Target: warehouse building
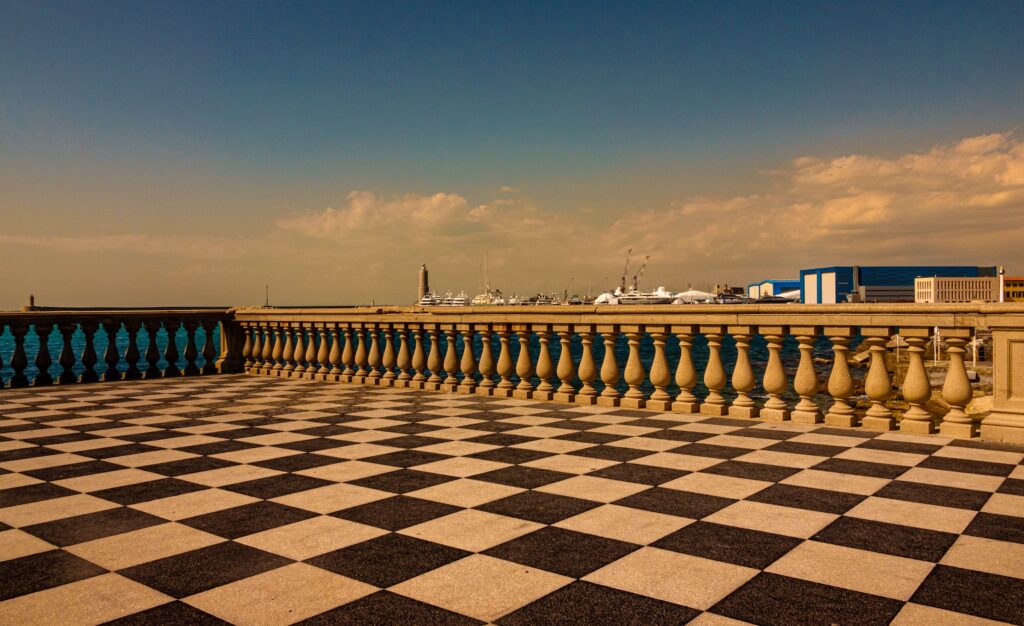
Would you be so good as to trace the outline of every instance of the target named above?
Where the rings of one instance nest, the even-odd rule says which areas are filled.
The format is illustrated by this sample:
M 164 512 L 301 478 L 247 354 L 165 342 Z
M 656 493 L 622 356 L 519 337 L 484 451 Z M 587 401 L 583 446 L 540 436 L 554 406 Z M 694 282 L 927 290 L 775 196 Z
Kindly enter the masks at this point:
M 767 296 L 779 296 L 784 293 L 799 290 L 801 286 L 800 280 L 796 279 L 769 279 L 747 285 L 747 296 L 755 300 Z
M 915 302 L 932 304 L 951 303 L 994 302 L 999 300 L 999 280 L 994 277 L 917 277 L 915 281 Z
M 937 276 L 946 278 L 975 277 L 997 277 L 997 267 L 957 266 L 834 266 L 800 270 L 801 302 L 812 304 L 830 304 L 846 302 L 902 302 L 913 303 L 915 299 L 915 280 L 919 277 L 930 277 Z

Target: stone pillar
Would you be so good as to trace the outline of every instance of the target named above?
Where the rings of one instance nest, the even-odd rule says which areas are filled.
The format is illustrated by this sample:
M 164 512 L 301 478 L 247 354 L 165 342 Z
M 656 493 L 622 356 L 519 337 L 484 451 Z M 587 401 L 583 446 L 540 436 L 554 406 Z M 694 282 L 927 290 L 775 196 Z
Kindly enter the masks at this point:
M 887 431 L 895 429 L 895 422 L 892 412 L 885 404 L 892 393 L 892 385 L 886 363 L 886 345 L 893 333 L 891 328 L 862 328 L 861 332 L 869 348 L 870 359 L 868 371 L 865 378 L 865 392 L 872 404 L 861 420 L 862 427 L 866 429 Z
M 509 332 L 506 328 L 502 328 L 497 331 L 500 343 L 500 351 L 497 366 L 497 372 L 501 380 L 492 391 L 491 395 L 505 397 L 511 397 L 515 385 L 511 380 L 511 376 L 514 371 L 510 352 L 509 341 Z
M 255 323 L 249 323 L 249 330 L 252 336 L 251 362 L 248 369 L 249 373 L 258 374 L 263 362 L 263 336 L 262 329 Z
M 629 387 L 624 396 L 620 401 L 621 406 L 629 408 L 643 408 L 645 404 L 645 395 L 641 388 L 646 379 L 646 373 L 641 361 L 639 353 L 640 342 L 643 336 L 642 328 L 638 326 L 624 326 L 621 330 L 625 333 L 629 352 L 625 369 L 625 380 Z
M 324 380 L 328 380 L 327 376 L 331 376 L 331 380 L 338 381 L 343 371 L 342 349 L 341 342 L 342 338 L 340 329 L 335 326 L 329 329 L 330 342 L 330 350 L 328 354 L 327 359 L 330 365 L 329 369 L 325 376 Z M 325 336 L 324 331 L 328 329 L 323 329 L 321 332 L 321 337 L 320 356 L 325 350 Z M 324 360 L 321 356 L 321 372 L 323 369 Z
M 352 382 L 355 376 L 355 348 L 354 343 L 358 330 L 352 327 L 352 325 L 348 325 L 343 329 L 344 343 L 342 355 L 342 361 L 344 368 L 341 375 L 337 379 L 342 382 Z
M 197 326 L 197 320 L 189 319 L 182 323 L 186 331 L 186 344 L 183 356 L 186 362 L 183 372 L 184 376 L 193 376 L 198 375 L 200 371 L 196 363 L 198 356 L 198 352 L 195 337 L 195 333 Z
M 477 367 L 473 349 L 474 332 L 472 326 L 463 324 L 460 328 L 463 340 L 463 352 L 461 358 L 461 369 L 463 378 L 459 385 L 457 391 L 466 394 L 473 394 L 476 386 L 476 381 L 474 377 Z
M 77 327 L 77 324 L 71 323 L 59 323 L 58 329 L 62 336 L 63 346 L 57 361 L 62 366 L 62 371 L 59 375 L 58 380 L 58 384 L 69 384 L 77 382 L 77 378 L 73 372 L 73 367 L 76 361 L 76 357 L 72 348 L 71 339 L 73 334 Z
M 762 383 L 769 397 L 760 411 L 760 419 L 768 421 L 784 421 L 789 420 L 791 416 L 789 408 L 786 402 L 782 397 L 787 389 L 788 383 L 781 357 L 782 342 L 787 332 L 786 327 L 776 326 L 759 326 L 759 333 L 766 339 L 769 356 Z
M 412 366 L 414 374 L 408 386 L 418 389 L 422 389 L 427 379 L 425 372 L 426 361 L 425 352 L 423 346 L 423 332 L 421 328 L 414 328 L 412 331 L 414 345 L 414 349 L 412 357 Z
M 286 364 L 284 358 L 284 351 L 286 347 L 286 342 L 284 337 L 286 330 L 280 322 L 273 330 L 274 334 L 274 349 L 272 357 L 274 362 L 272 374 L 280 376 Z
M 143 357 L 148 366 L 142 376 L 145 379 L 154 379 L 161 378 L 163 374 L 159 369 L 158 365 L 160 358 L 160 354 L 157 345 L 157 337 L 160 326 L 160 322 L 154 320 L 150 320 L 145 323 L 144 329 L 147 334 L 147 346 Z M 117 355 L 115 350 L 114 362 L 117 363 L 120 359 L 120 355 Z M 114 380 L 120 380 L 120 374 L 117 372 L 117 376 Z M 108 345 L 108 353 L 112 347 Z M 105 359 L 109 363 L 110 359 Z
M 331 370 L 330 358 L 331 346 L 327 328 L 321 326 L 319 329 L 311 327 L 306 351 L 307 369 L 306 374 L 309 379 L 327 380 L 327 376 Z M 313 364 L 318 365 L 315 369 Z M 319 335 L 319 346 L 317 341 Z
M 445 330 L 446 346 L 446 353 L 444 359 L 444 368 L 446 376 L 442 384 L 442 389 L 448 392 L 452 393 L 456 392 L 458 385 L 459 362 L 456 345 L 456 331 L 453 327 Z
M 214 347 L 213 337 L 214 331 L 218 322 L 211 320 L 200 320 L 199 324 L 202 328 L 204 332 L 204 344 L 201 352 L 204 362 L 201 372 L 204 375 L 210 375 L 218 373 L 216 362 L 217 353 Z M 241 365 L 241 371 L 245 371 L 244 360 L 243 356 L 240 361 Z M 237 327 L 240 333 L 242 328 Z
M 828 381 L 827 388 L 833 402 L 824 418 L 825 423 L 830 426 L 843 427 L 852 427 L 858 425 L 854 407 L 849 400 L 854 390 L 854 385 L 848 364 L 849 344 L 854 333 L 854 329 L 850 327 L 825 327 L 825 333 L 832 343 L 833 349 L 833 364 Z
M 675 374 L 675 383 L 680 389 L 670 408 L 673 412 L 690 414 L 698 413 L 700 409 L 698 400 L 692 392 L 697 382 L 697 375 L 692 358 L 692 343 L 696 328 L 689 326 L 672 326 L 672 332 L 676 334 L 680 350 L 680 355 Z
M 974 420 L 966 414 L 965 409 L 973 397 L 973 393 L 964 362 L 965 346 L 971 335 L 970 329 L 941 329 L 941 335 L 946 340 L 949 366 L 942 390 L 942 398 L 950 406 L 950 410 L 943 418 L 940 428 L 940 434 L 947 437 L 958 438 L 971 438 L 978 435 L 978 427 Z
M 254 362 L 253 351 L 254 353 L 254 330 L 250 325 L 246 325 L 244 330 L 245 336 L 245 340 L 242 351 L 242 355 L 244 362 L 245 371 L 248 372 L 252 369 Z
M 54 327 L 54 323 L 43 323 L 35 325 L 36 332 L 39 338 L 39 348 L 34 363 L 38 369 L 38 373 L 33 383 L 34 386 L 48 386 L 53 384 L 53 379 L 49 371 L 52 361 L 48 343 Z
M 293 377 L 303 377 L 308 368 L 306 362 L 306 350 L 305 331 L 300 323 L 294 331 L 294 339 L 293 360 L 294 362 Z M 314 363 L 311 370 L 315 371 L 316 367 Z M 309 343 L 314 344 L 315 340 Z
M 993 347 L 993 409 L 983 420 L 980 428 L 982 437 L 989 440 L 1020 444 L 1024 444 L 1024 369 L 1021 365 L 1024 361 L 1024 328 L 1009 326 L 1013 321 L 1001 321 L 995 320 L 989 324 L 992 329 Z
M 245 372 L 245 364 L 241 354 L 244 341 L 241 324 L 230 318 L 223 318 L 215 323 L 219 325 L 220 342 L 219 351 L 215 355 L 214 367 L 218 373 L 240 373 Z
M 491 395 L 495 385 L 493 378 L 496 371 L 491 341 L 491 331 L 486 327 L 479 329 L 481 341 L 481 354 L 479 364 L 479 369 L 481 376 L 481 380 L 479 385 L 476 389 L 477 395 L 487 396 Z
M 94 369 L 98 359 L 94 344 L 94 335 L 98 325 L 96 322 L 85 321 L 80 324 L 81 328 L 85 336 L 85 345 L 81 357 L 81 362 L 84 368 L 82 375 L 78 378 L 80 383 L 98 382 L 99 376 Z M 17 334 L 15 338 L 17 342 Z
M 353 382 L 360 384 L 364 384 L 369 373 L 368 364 L 368 359 L 367 340 L 365 334 L 366 330 L 365 325 L 361 324 L 352 330 L 355 343 L 355 363 L 356 369 L 353 378 Z
M 24 372 L 28 364 L 28 360 L 24 348 L 24 339 L 28 329 L 28 324 L 11 324 L 10 326 L 15 342 L 15 348 L 10 361 L 10 365 L 14 372 L 10 380 L 10 384 L 12 388 L 28 387 L 29 381 Z
M 384 350 L 382 360 L 384 372 L 380 383 L 387 386 L 393 386 L 397 376 L 395 369 L 397 360 L 393 342 L 393 331 L 390 324 L 386 324 L 384 331 Z
M 820 423 L 823 418 L 820 410 L 814 399 L 821 387 L 813 365 L 813 353 L 815 340 L 819 330 L 814 327 L 792 327 L 791 331 L 799 342 L 800 360 L 794 380 L 794 389 L 801 398 L 791 414 L 791 419 L 795 422 L 811 424 Z
M 283 327 L 282 331 L 284 338 L 284 343 L 281 356 L 280 376 L 289 377 L 295 368 L 294 354 L 295 348 L 292 329 L 288 327 Z
M 260 373 L 266 375 L 271 373 L 274 365 L 273 356 L 275 339 L 273 329 L 268 325 L 264 325 L 264 343 L 262 355 L 262 365 Z
M 551 332 L 545 326 L 540 329 L 536 330 L 539 346 L 539 350 L 536 369 L 536 374 L 539 379 L 539 383 L 531 396 L 534 399 L 549 401 L 553 399 L 555 388 L 551 382 L 551 378 L 554 374 L 554 366 L 551 358 L 549 345 L 551 336 Z
M 519 379 L 519 383 L 513 392 L 513 397 L 520 399 L 530 399 L 534 388 L 530 380 L 534 373 L 534 366 L 529 351 L 529 344 L 532 333 L 528 326 L 517 331 L 519 347 L 519 352 L 516 363 L 516 373 Z
M 653 327 L 647 326 L 648 330 L 653 342 L 655 352 L 649 376 L 654 389 L 650 397 L 645 403 L 646 408 L 661 411 L 668 411 L 672 404 L 671 397 L 667 391 L 667 387 L 672 381 L 665 351 L 667 335 L 663 327 Z
M 125 349 L 124 358 L 126 362 L 126 370 L 124 374 L 124 380 L 136 380 L 141 378 L 142 374 L 138 368 L 138 364 L 140 357 L 138 346 L 138 335 L 142 322 L 138 320 L 129 320 L 125 322 L 125 326 L 128 336 L 128 342 Z M 167 346 L 172 347 L 173 352 L 171 353 L 176 363 L 178 353 L 175 341 L 169 341 Z M 176 364 L 173 363 L 167 368 L 172 371 L 171 377 L 177 376 L 181 373 L 177 368 Z M 177 323 L 171 323 L 175 330 L 177 329 Z M 167 358 L 167 352 L 165 349 L 165 358 Z
M 371 324 L 369 329 L 370 343 L 367 359 L 368 367 L 368 374 L 366 383 L 375 385 L 378 384 L 383 375 L 381 368 L 382 364 L 382 356 L 379 342 L 380 328 L 375 324 Z
M 700 330 L 707 340 L 709 349 L 709 359 L 704 375 L 704 383 L 708 390 L 708 395 L 700 407 L 701 414 L 716 416 L 726 416 L 728 412 L 726 401 L 722 394 L 726 384 L 726 374 L 721 357 L 721 344 L 724 329 L 720 326 L 701 326 Z
M 442 360 L 439 342 L 439 330 L 435 327 L 427 329 L 430 343 L 430 350 L 427 359 L 427 367 L 430 372 L 430 376 L 424 384 L 424 389 L 436 391 L 440 389 L 440 385 L 442 381 L 440 374 L 442 366 Z
M 754 330 L 749 326 L 731 326 L 727 329 L 736 342 L 737 357 L 731 380 L 732 385 L 737 393 L 737 397 L 728 409 L 730 417 L 749 418 L 756 418 L 759 414 L 759 409 L 750 395 L 756 385 L 756 380 L 749 356 L 750 341 Z
M 553 399 L 560 402 L 573 402 L 576 391 L 572 383 L 576 375 L 576 368 L 571 355 L 571 343 L 572 337 L 571 326 L 556 326 L 555 329 L 559 338 L 560 350 L 556 372 L 560 382 L 559 386 L 553 395 Z
M 598 405 L 613 407 L 619 406 L 620 394 L 616 387 L 620 379 L 620 372 L 615 353 L 615 345 L 619 329 L 615 326 L 600 326 L 597 330 L 602 336 L 604 347 L 604 355 L 600 372 L 601 379 L 604 384 L 604 388 L 597 400 Z
M 577 328 L 577 332 L 581 340 L 581 357 L 578 370 L 578 377 L 581 382 L 581 387 L 573 399 L 575 403 L 587 405 L 596 404 L 597 391 L 593 384 L 596 379 L 597 370 L 592 348 L 592 344 L 594 335 L 592 327 Z
M 397 371 L 397 376 L 393 385 L 402 388 L 407 387 L 411 377 L 409 371 L 411 368 L 411 352 L 409 348 L 409 338 L 407 329 L 403 327 L 399 327 L 397 337 L 399 347 L 396 361 Z
M 924 364 L 924 350 L 930 336 L 930 328 L 900 328 L 900 334 L 909 344 L 907 349 L 909 362 L 902 389 L 903 398 L 910 405 L 900 422 L 900 431 L 915 434 L 930 434 L 935 432 L 934 417 L 926 407 L 932 395 L 931 385 Z

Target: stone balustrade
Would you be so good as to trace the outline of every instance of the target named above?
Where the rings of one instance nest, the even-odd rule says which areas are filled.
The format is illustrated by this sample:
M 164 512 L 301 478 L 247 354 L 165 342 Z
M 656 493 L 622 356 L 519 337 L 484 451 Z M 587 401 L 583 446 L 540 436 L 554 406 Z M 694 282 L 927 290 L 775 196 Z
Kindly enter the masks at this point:
M 162 310 L 55 310 L 0 313 L 0 336 L 7 330 L 13 339 L 14 348 L 6 365 L 12 370 L 6 385 L 16 387 L 205 375 L 226 371 L 241 371 L 241 361 L 232 358 L 229 342 L 236 336 L 227 309 L 166 309 Z M 97 338 L 102 338 L 101 349 L 97 348 Z M 53 350 L 57 337 L 60 348 Z M 220 342 L 215 342 L 215 334 L 220 334 Z
M 243 341 L 240 354 L 248 373 L 586 404 L 849 427 L 968 438 L 980 434 L 990 439 L 1024 442 L 1024 307 L 1016 305 L 864 305 L 828 306 L 544 307 L 311 309 L 242 308 L 232 311 Z M 973 395 L 964 360 L 965 347 L 979 328 L 994 333 L 994 410 L 980 423 L 965 413 Z M 942 406 L 932 402 L 933 391 L 925 363 L 925 348 L 938 328 L 950 359 L 941 390 Z M 886 344 L 897 333 L 905 345 L 906 372 L 897 389 L 885 361 Z M 861 337 L 870 350 L 864 381 L 855 381 L 849 362 L 852 339 Z M 815 368 L 815 345 L 823 336 L 830 343 L 832 358 L 827 373 Z M 782 356 L 783 341 L 790 337 L 800 346 L 794 374 L 787 373 Z M 757 372 L 750 357 L 752 339 L 758 336 L 766 343 L 767 360 Z M 707 360 L 699 369 L 692 354 L 699 335 L 706 342 Z M 726 342 L 736 354 L 729 372 L 722 353 Z M 641 358 L 641 344 L 654 345 L 651 358 Z M 619 359 L 615 346 L 625 341 L 625 359 Z M 857 408 L 856 396 L 866 396 L 867 409 Z M 765 393 L 761 404 L 752 395 L 759 386 Z

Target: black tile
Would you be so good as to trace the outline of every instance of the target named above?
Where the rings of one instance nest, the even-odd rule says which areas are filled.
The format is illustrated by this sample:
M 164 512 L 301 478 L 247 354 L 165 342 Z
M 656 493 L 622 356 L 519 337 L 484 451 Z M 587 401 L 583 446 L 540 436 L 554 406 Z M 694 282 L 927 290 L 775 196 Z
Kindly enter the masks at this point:
M 642 418 L 625 423 L 631 426 L 636 426 L 648 428 L 652 428 L 667 429 L 679 426 L 683 423 L 678 421 L 654 418 Z
M 45 446 L 51 446 L 59 444 L 69 443 L 88 440 L 95 440 L 97 437 L 84 433 L 73 433 L 47 437 L 32 438 L 28 440 L 38 445 Z
M 765 448 L 765 450 L 776 452 L 808 455 L 826 457 L 830 458 L 847 450 L 849 448 L 843 447 L 788 441 L 783 441 Z
M 74 495 L 79 492 L 45 482 L 10 489 L 0 490 L 0 508 L 4 508 L 14 506 Z
M 0 569 L 0 601 L 59 586 L 106 573 L 105 569 L 61 550 L 54 550 L 6 561 Z
M 895 600 L 768 573 L 761 573 L 713 607 L 710 612 L 749 622 L 769 626 L 788 626 L 796 624 L 887 625 L 902 607 L 902 602 Z
M 398 534 L 392 533 L 306 560 L 311 564 L 382 588 L 391 586 L 470 555 L 469 552 Z
M 130 508 L 120 507 L 99 512 L 71 517 L 26 527 L 23 530 L 48 542 L 63 547 L 161 524 L 166 523 L 165 519 Z
M 173 601 L 142 612 L 132 614 L 110 622 L 106 622 L 104 626 L 161 626 L 175 624 L 194 626 L 215 626 L 228 625 L 229 623 L 180 601 Z
M 413 422 L 386 428 L 381 430 L 388 432 L 398 433 L 408 435 L 417 435 L 443 429 L 443 427 Z M 437 442 L 435 439 L 433 443 Z M 472 425 L 468 427 L 472 428 Z
M 278 444 L 277 447 L 304 452 L 320 452 L 326 450 L 332 450 L 351 445 L 353 445 L 352 442 L 330 439 L 318 439 L 309 439 L 291 442 L 284 444 Z
M 751 449 L 740 448 L 718 445 L 706 444 L 697 442 L 679 447 L 672 450 L 673 453 L 687 455 L 723 459 L 730 459 L 750 453 Z
M 404 469 L 357 479 L 349 482 L 355 485 L 401 494 L 456 480 L 454 477 L 415 470 Z
M 526 491 L 476 507 L 477 509 L 506 516 L 547 524 L 552 524 L 587 511 L 601 505 L 595 502 L 564 496 L 533 491 Z
M 866 439 L 871 439 L 883 434 L 883 431 L 875 431 L 856 429 L 851 429 L 828 427 L 819 427 L 814 430 L 815 434 L 833 435 Z
M 906 472 L 908 468 L 904 466 L 867 462 L 834 458 L 830 458 L 814 466 L 815 470 L 827 471 L 846 474 L 852 474 L 872 477 L 894 479 Z
M 983 441 L 975 439 L 956 439 L 948 444 L 948 446 L 1011 452 L 1020 453 L 1024 452 L 1024 448 L 1019 444 L 988 441 Z
M 338 511 L 333 516 L 393 531 L 398 530 L 462 510 L 457 507 L 400 495 L 394 497 Z
M 386 591 L 379 591 L 368 596 L 336 608 L 298 623 L 301 626 L 325 626 L 332 625 L 370 626 L 409 625 L 450 626 L 472 626 L 483 622 L 402 596 Z
M 782 441 L 789 440 L 804 433 L 797 431 L 791 431 L 772 428 L 749 427 L 727 433 L 731 436 L 738 436 L 749 437 Z
M 316 516 L 315 513 L 271 502 L 262 501 L 181 520 L 181 523 L 225 538 L 232 539 L 297 522 Z
M 937 565 L 913 595 L 911 601 L 917 603 L 1013 624 L 1024 624 L 1024 584 L 1020 579 L 1001 576 L 993 574 L 941 565 Z
M 840 517 L 813 537 L 817 541 L 859 549 L 931 562 L 938 562 L 957 538 L 956 534 L 935 531 L 850 517 Z
M 473 476 L 473 480 L 479 480 L 529 489 L 533 489 L 548 484 L 571 478 L 571 474 L 536 468 L 520 466 L 514 466 L 499 469 Z
M 131 435 L 121 435 L 116 438 L 120 439 L 140 443 L 151 441 L 157 441 L 165 439 L 180 437 L 180 433 L 169 431 L 158 430 Z
M 30 447 L 28 448 L 20 448 L 12 450 L 0 451 L 0 462 L 20 460 L 45 456 L 49 456 L 60 453 L 57 451 L 42 447 Z
M 799 469 L 765 464 L 752 463 L 730 460 L 702 470 L 705 473 L 772 482 L 778 482 L 802 470 Z
M 330 437 L 328 436 L 347 434 L 359 431 L 359 429 L 344 426 L 337 424 L 324 424 L 326 425 L 311 427 L 294 431 L 301 434 L 310 435 L 316 437 Z
M 1024 544 L 1024 517 L 1010 516 L 987 513 L 978 513 L 963 534 L 1010 542 Z
M 554 455 L 554 453 L 518 448 L 499 448 L 469 455 L 472 458 L 510 464 L 520 464 Z
M 861 443 L 858 447 L 863 448 L 895 452 L 917 454 L 930 455 L 942 448 L 942 444 L 927 444 L 879 439 L 873 439 Z
M 122 575 L 176 598 L 181 598 L 293 563 L 290 559 L 264 552 L 232 541 L 228 541 L 207 547 L 128 568 L 117 572 Z
M 618 505 L 694 519 L 700 519 L 732 504 L 736 500 L 714 496 L 655 487 L 614 502 Z
M 1006 478 L 998 490 L 998 493 L 1021 496 L 1024 496 L 1024 480 L 1020 479 Z
M 38 479 L 52 482 L 65 479 L 81 477 L 105 472 L 125 469 L 124 467 L 103 461 L 96 460 L 21 472 Z
M 657 431 L 641 435 L 641 437 L 648 438 L 692 443 L 713 437 L 718 435 L 713 433 L 683 430 L 665 430 L 661 431 Z
M 800 544 L 802 540 L 790 537 L 701 521 L 697 521 L 651 544 L 656 547 L 710 559 L 758 569 L 763 569 Z
M 126 506 L 139 503 L 207 489 L 208 487 L 185 481 L 172 478 L 167 478 L 94 492 L 91 495 Z
M 383 444 L 388 446 L 407 449 L 412 449 L 446 442 L 447 440 L 417 435 L 408 435 L 385 440 Z
M 580 443 L 603 444 L 609 443 L 615 441 L 619 441 L 626 438 L 622 436 L 586 431 L 569 431 L 568 434 L 555 436 L 555 439 L 572 441 Z
M 260 447 L 259 445 L 237 440 L 225 440 L 180 448 L 181 451 L 194 454 L 208 456 L 210 455 L 221 454 Z
M 780 484 L 775 484 L 747 498 L 750 501 L 779 505 L 835 514 L 844 514 L 866 498 L 866 496 L 804 487 Z
M 472 438 L 467 440 L 473 442 L 501 446 L 511 446 L 536 440 L 535 438 L 521 436 L 502 433 L 491 434 Z M 521 428 L 521 425 L 516 425 L 517 428 Z
M 635 410 L 631 409 L 617 409 L 604 414 L 607 415 L 622 417 L 627 417 L 640 418 L 651 417 L 652 413 L 648 411 Z
M 451 457 L 444 455 L 412 450 L 404 450 L 406 451 L 388 453 L 383 455 L 361 459 L 365 462 L 368 462 L 407 468 L 428 463 L 450 459 Z
M 294 474 L 284 474 L 275 476 L 224 486 L 223 489 L 267 500 L 298 492 L 334 484 L 336 483 L 326 480 Z
M 652 455 L 652 451 L 613 446 L 599 445 L 571 452 L 571 455 L 600 459 L 624 462 Z
M 275 470 L 291 472 L 297 472 L 308 469 L 342 462 L 342 459 L 321 455 L 308 453 L 310 454 L 302 454 L 292 455 L 251 463 L 254 465 Z
M 486 550 L 483 554 L 575 578 L 580 578 L 638 549 L 638 545 L 549 526 Z
M 594 422 L 578 419 L 565 419 L 560 421 L 542 424 L 546 427 L 559 428 L 570 431 L 584 431 L 605 426 L 608 424 Z M 625 438 L 620 435 L 619 438 Z
M 621 463 L 587 474 L 589 476 L 650 485 L 660 485 L 690 473 L 686 471 L 630 463 Z
M 980 510 L 990 497 L 990 493 L 973 490 L 911 482 L 907 481 L 894 480 L 873 495 L 875 496 L 921 503 L 975 510 Z
M 980 474 L 984 475 L 1006 477 L 1015 469 L 1016 465 L 933 456 L 919 463 L 918 467 L 959 472 Z
M 238 465 L 238 463 L 220 459 L 208 457 L 193 457 L 174 461 L 145 466 L 141 469 L 152 472 L 171 477 L 234 466 Z
M 476 423 L 472 425 L 472 430 L 484 431 L 498 435 L 511 430 L 522 428 L 521 424 L 512 424 L 507 422 L 491 421 L 489 422 Z M 480 419 L 479 415 L 473 414 L 471 415 L 466 415 L 467 418 Z M 483 441 L 480 439 L 473 439 L 473 441 Z M 488 442 L 484 441 L 484 443 L 495 443 L 493 442 Z
M 675 625 L 684 624 L 700 614 L 698 610 L 582 581 L 576 581 L 496 621 L 500 626 L 512 626 L 596 624 Z
M 95 459 L 104 459 L 131 455 L 163 450 L 160 448 L 139 443 L 128 444 L 75 452 L 76 455 L 84 456 Z

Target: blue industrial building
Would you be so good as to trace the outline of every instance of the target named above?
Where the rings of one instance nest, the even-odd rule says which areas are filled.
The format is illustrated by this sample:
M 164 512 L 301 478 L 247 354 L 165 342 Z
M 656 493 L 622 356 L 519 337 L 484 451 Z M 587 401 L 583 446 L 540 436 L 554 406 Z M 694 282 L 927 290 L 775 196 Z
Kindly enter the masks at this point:
M 798 290 L 802 287 L 799 279 L 768 279 L 747 285 L 747 297 L 755 300 L 765 296 L 777 296 L 782 293 Z
M 914 288 L 915 278 L 936 276 L 943 277 L 973 277 L 997 275 L 997 267 L 955 266 L 835 266 L 800 270 L 801 303 L 826 304 L 848 302 L 914 302 Z

